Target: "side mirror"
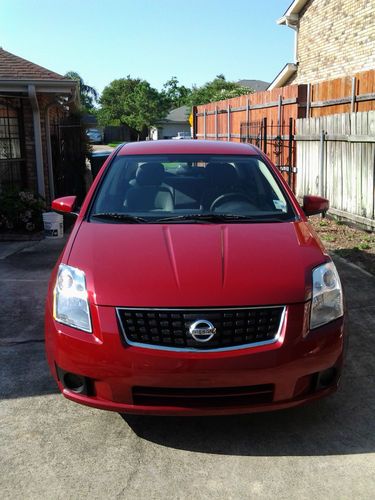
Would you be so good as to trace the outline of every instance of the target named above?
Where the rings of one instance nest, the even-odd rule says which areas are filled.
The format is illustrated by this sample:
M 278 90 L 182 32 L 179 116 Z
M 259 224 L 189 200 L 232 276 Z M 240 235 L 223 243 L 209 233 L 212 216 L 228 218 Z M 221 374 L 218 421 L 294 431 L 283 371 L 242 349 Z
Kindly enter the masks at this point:
M 328 211 L 329 207 L 329 200 L 319 196 L 307 195 L 303 199 L 303 204 L 302 208 L 307 216 L 315 215 L 320 213 L 324 214 Z
M 59 212 L 66 213 L 74 214 L 75 215 L 79 215 L 75 212 L 73 212 L 76 201 L 76 196 L 68 196 L 64 197 L 58 198 L 52 201 L 52 210 Z

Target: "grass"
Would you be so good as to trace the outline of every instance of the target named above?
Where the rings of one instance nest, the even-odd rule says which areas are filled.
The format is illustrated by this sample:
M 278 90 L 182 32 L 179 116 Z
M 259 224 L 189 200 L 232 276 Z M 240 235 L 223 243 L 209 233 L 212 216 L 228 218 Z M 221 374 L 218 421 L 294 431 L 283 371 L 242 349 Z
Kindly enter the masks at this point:
M 328 234 L 321 234 L 320 237 L 325 241 L 331 242 L 335 242 L 336 240 L 337 239 L 333 236 Z
M 372 246 L 367 243 L 363 242 L 361 242 L 358 246 L 359 249 L 362 250 L 369 250 L 371 247 Z
M 343 222 L 328 217 L 322 220 L 319 216 L 310 217 L 310 222 L 318 233 L 324 244 L 327 249 L 365 269 L 375 275 L 375 233 L 368 232 L 355 227 L 353 225 L 349 226 Z
M 112 147 L 116 147 L 124 142 L 122 141 L 118 142 L 116 142 L 108 143 L 107 146 Z

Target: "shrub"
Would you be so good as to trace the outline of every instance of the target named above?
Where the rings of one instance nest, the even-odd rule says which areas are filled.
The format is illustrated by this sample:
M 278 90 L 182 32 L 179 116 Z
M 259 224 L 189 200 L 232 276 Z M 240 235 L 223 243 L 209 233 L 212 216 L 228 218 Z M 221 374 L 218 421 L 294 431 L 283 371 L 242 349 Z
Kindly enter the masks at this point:
M 32 192 L 26 191 L 9 190 L 0 193 L 0 232 L 33 232 L 42 230 L 43 225 L 42 220 L 42 214 L 45 210 L 45 201 L 38 195 Z

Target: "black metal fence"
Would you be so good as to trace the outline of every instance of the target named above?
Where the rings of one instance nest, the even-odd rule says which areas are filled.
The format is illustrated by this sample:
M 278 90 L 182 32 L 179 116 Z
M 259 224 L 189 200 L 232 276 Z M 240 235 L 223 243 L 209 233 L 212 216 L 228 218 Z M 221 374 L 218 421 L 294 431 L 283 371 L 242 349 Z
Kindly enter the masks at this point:
M 266 117 L 260 121 L 254 122 L 242 122 L 240 126 L 240 136 L 241 142 L 252 144 L 260 148 L 273 162 L 283 174 L 283 175 L 293 190 L 295 186 L 295 175 L 297 171 L 296 166 L 296 145 L 294 137 L 295 131 L 295 120 L 291 117 L 287 122 L 275 123 L 268 123 Z
M 86 165 L 86 159 L 89 153 L 85 131 L 78 118 L 70 117 L 63 122 L 54 124 L 51 128 L 51 139 L 55 197 L 70 195 L 76 195 L 79 201 L 83 200 L 85 193 L 85 186 L 84 177 Z

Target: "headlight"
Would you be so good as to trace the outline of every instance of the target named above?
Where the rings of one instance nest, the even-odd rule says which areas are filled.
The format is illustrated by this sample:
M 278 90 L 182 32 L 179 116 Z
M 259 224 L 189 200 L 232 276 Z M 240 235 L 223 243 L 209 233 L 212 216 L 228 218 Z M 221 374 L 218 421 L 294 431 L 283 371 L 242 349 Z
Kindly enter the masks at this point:
M 67 265 L 61 264 L 58 271 L 56 283 L 54 290 L 54 319 L 59 322 L 87 332 L 92 332 L 91 321 L 88 304 L 85 273 L 78 269 Z
M 314 329 L 342 316 L 343 314 L 343 297 L 340 279 L 335 266 L 332 261 L 314 269 L 312 274 L 313 288 L 310 322 L 310 329 Z

